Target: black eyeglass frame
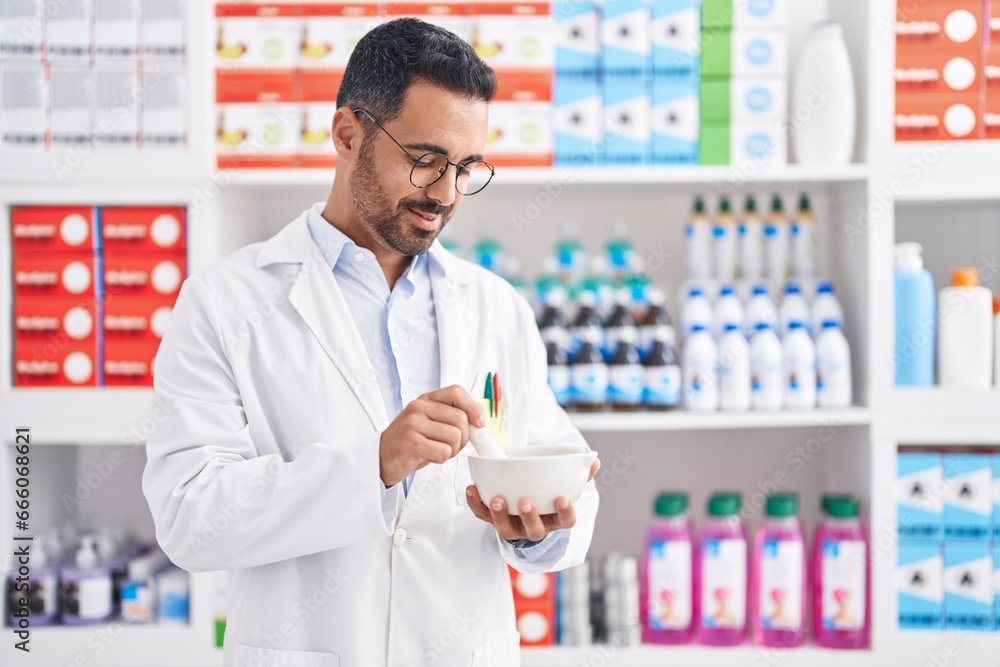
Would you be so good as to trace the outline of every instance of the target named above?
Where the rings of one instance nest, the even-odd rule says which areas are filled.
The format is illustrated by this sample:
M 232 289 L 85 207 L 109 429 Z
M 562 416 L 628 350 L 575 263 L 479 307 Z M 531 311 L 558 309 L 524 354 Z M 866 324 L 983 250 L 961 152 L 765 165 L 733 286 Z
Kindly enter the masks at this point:
M 456 192 L 463 196 L 472 196 L 482 191 L 489 183 L 495 174 L 495 167 L 490 163 L 484 160 L 473 160 L 463 163 L 451 162 L 446 155 L 435 151 L 423 152 L 419 157 L 415 157 L 391 135 L 371 113 L 362 108 L 352 109 L 355 114 L 363 114 L 385 133 L 406 155 L 412 164 L 409 179 L 412 186 L 421 189 L 426 189 L 437 183 L 448 172 L 448 166 L 454 166 L 456 171 L 455 186 Z M 458 188 L 458 179 L 464 171 L 469 172 L 467 165 L 475 163 L 481 164 L 489 170 L 490 175 L 481 187 L 471 192 L 463 193 Z M 440 170 L 438 175 L 432 182 L 425 185 L 417 185 L 414 181 L 414 173 L 417 167 L 427 156 L 437 156 L 443 159 L 449 165 Z

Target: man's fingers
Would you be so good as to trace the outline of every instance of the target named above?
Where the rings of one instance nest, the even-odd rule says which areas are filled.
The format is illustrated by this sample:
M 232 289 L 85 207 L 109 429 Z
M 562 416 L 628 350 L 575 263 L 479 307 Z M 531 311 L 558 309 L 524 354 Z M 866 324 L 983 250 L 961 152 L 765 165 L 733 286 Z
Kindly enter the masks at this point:
M 488 523 L 493 524 L 491 513 L 489 509 L 482 501 L 477 488 L 473 485 L 469 485 L 466 490 L 467 500 L 470 508 L 476 517 Z
M 469 441 L 469 419 L 465 411 L 450 405 L 431 400 L 423 401 L 424 416 L 434 422 L 457 428 L 456 443 L 458 450 Z M 440 440 L 442 438 L 434 438 Z
M 601 462 L 599 458 L 595 458 L 595 459 L 592 463 L 589 476 L 588 481 L 592 480 L 595 477 L 601 466 Z
M 523 538 L 524 536 L 521 532 L 520 527 L 515 524 L 515 518 L 508 514 L 506 504 L 503 498 L 497 497 L 491 500 L 489 506 L 492 522 L 501 538 L 510 540 Z
M 453 449 L 451 445 L 447 443 L 434 440 L 424 436 L 418 436 L 418 440 L 416 450 L 417 457 L 423 461 L 440 464 L 444 463 L 453 456 Z
M 555 514 L 542 515 L 542 519 L 548 533 L 555 530 L 572 528 L 576 522 L 575 509 L 572 503 L 566 497 L 562 496 L 556 499 L 555 505 L 557 510 Z
M 422 435 L 430 440 L 447 445 L 451 451 L 450 456 L 456 454 L 467 440 L 463 440 L 463 434 L 460 428 L 451 424 L 443 423 L 427 419 L 419 424 L 419 431 Z
M 521 499 L 518 504 L 518 516 L 520 517 L 525 535 L 529 540 L 536 542 L 542 540 L 547 533 L 545 526 L 533 502 L 526 499 Z
M 426 393 L 426 397 L 433 401 L 450 405 L 465 412 L 469 421 L 473 426 L 482 427 L 486 424 L 485 415 L 482 405 L 471 396 L 466 389 L 458 385 L 454 385 Z

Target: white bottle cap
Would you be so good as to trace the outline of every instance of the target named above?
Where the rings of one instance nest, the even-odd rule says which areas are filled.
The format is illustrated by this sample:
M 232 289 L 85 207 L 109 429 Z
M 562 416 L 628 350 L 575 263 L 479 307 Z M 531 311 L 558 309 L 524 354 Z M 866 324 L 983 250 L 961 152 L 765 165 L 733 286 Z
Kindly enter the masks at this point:
M 75 555 L 75 563 L 78 569 L 90 569 L 96 567 L 98 562 L 98 556 L 96 552 L 93 536 L 87 535 L 82 538 L 81 544 Z
M 663 307 L 666 300 L 665 293 L 657 288 L 653 287 L 648 290 L 647 298 L 650 305 L 653 306 Z
M 921 271 L 923 268 L 922 251 L 922 247 L 919 243 L 911 242 L 903 242 L 895 244 L 895 268 L 899 271 Z
M 560 288 L 554 288 L 547 293 L 545 299 L 545 305 L 554 308 L 562 308 L 566 303 L 567 299 L 567 295 L 564 289 Z

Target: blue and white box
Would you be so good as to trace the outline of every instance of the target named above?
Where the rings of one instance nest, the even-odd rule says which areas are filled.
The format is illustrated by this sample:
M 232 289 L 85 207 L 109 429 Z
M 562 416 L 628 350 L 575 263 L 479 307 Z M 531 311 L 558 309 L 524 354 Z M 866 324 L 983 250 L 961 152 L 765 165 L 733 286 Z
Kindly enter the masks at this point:
M 738 166 L 750 163 L 755 165 L 782 166 L 787 164 L 788 148 L 788 138 L 786 124 L 780 120 L 758 120 L 756 121 L 731 122 L 730 137 L 731 164 Z
M 944 563 L 940 545 L 936 543 L 899 544 L 896 578 L 898 617 L 898 627 L 902 629 L 941 629 L 943 622 L 944 598 Z
M 992 455 L 972 453 L 945 453 L 944 458 L 944 536 L 947 541 L 989 541 L 993 533 L 993 524 L 992 520 L 993 500 L 992 494 L 993 476 Z
M 789 66 L 788 36 L 786 32 L 778 30 L 736 30 L 731 33 L 731 74 L 734 78 L 740 76 L 764 76 L 787 77 Z
M 652 0 L 652 68 L 654 76 L 670 76 L 697 77 L 699 73 L 701 29 L 700 0 Z
M 601 65 L 606 76 L 639 76 L 648 75 L 651 67 L 651 18 L 649 5 L 643 0 L 605 0 L 602 8 L 601 27 Z
M 1000 631 L 1000 544 L 996 544 L 993 549 L 994 585 L 994 631 Z
M 604 133 L 605 163 L 609 165 L 638 165 L 649 164 L 651 160 L 651 103 L 648 86 L 648 79 L 644 77 L 610 77 L 606 76 L 604 80 Z
M 898 534 L 901 540 L 941 540 L 943 536 L 943 516 L 944 498 L 943 461 L 941 453 L 931 452 L 902 452 L 897 455 L 897 472 L 896 487 Z
M 558 74 L 568 74 L 591 77 L 597 77 L 601 49 L 600 16 L 596 2 L 585 0 L 556 0 L 552 5 L 552 9 L 556 39 L 556 58 L 555 69 Z
M 690 165 L 698 163 L 699 113 L 699 86 L 697 77 L 654 77 L 652 87 L 652 163 L 660 165 Z
M 944 550 L 945 630 L 991 631 L 993 628 L 994 579 L 993 556 L 991 546 L 987 543 L 976 544 L 945 542 Z
M 769 28 L 788 29 L 788 7 L 790 0 L 733 0 L 733 29 L 750 28 Z
M 737 122 L 767 120 L 780 121 L 787 117 L 788 101 L 788 85 L 786 79 L 775 77 L 737 77 L 730 80 L 730 121 Z
M 993 503 L 993 540 L 1000 545 L 1000 453 L 993 453 L 993 483 L 992 487 Z M 997 613 L 1000 614 L 1000 607 L 998 607 Z M 997 585 L 1000 586 L 1000 581 Z
M 604 160 L 604 117 L 601 90 L 596 78 L 557 76 L 554 91 L 554 104 L 553 121 L 555 133 L 555 141 L 554 152 L 555 164 L 562 166 L 577 166 L 602 164 Z

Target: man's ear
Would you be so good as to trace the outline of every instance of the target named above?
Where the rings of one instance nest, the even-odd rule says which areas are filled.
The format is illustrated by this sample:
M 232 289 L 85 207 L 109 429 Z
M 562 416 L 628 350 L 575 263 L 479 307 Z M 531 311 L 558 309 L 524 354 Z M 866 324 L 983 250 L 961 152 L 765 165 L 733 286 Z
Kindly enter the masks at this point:
M 350 163 L 360 150 L 361 143 L 364 139 L 364 133 L 361 127 L 359 117 L 345 106 L 337 109 L 332 120 L 332 136 L 336 153 L 339 162 Z

